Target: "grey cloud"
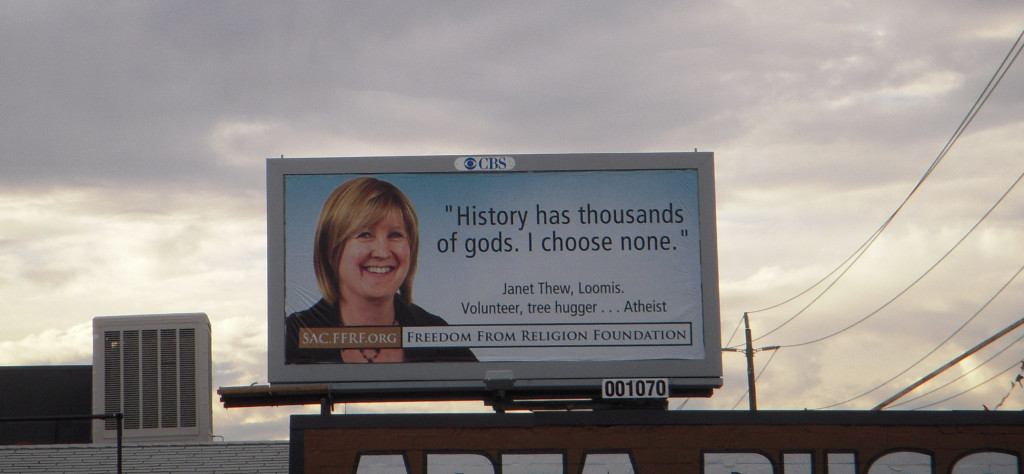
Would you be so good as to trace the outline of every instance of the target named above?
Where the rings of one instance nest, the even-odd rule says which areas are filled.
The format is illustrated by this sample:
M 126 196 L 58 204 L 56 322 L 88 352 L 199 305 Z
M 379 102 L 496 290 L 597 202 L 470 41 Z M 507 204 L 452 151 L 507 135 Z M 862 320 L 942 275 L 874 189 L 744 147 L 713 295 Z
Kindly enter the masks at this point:
M 1 118 L 6 180 L 111 184 L 123 179 L 152 183 L 176 180 L 187 186 L 260 186 L 259 155 L 245 168 L 226 163 L 207 145 L 208 135 L 219 123 L 273 121 L 303 130 L 399 146 L 421 143 L 426 154 L 437 137 L 471 144 L 489 151 L 615 151 L 722 147 L 767 120 L 781 120 L 779 141 L 828 142 L 851 140 L 886 143 L 913 137 L 927 139 L 951 129 L 949 114 L 964 109 L 979 80 L 978 66 L 991 64 L 991 50 L 1005 47 L 1002 38 L 972 39 L 954 23 L 961 11 L 941 8 L 926 22 L 915 18 L 917 5 L 889 8 L 886 15 L 850 6 L 819 6 L 784 10 L 780 6 L 647 4 L 645 9 L 623 4 L 534 3 L 529 5 L 405 3 L 400 4 L 229 2 L 186 4 L 156 2 L 136 4 L 64 5 L 34 13 L 24 3 L 3 21 L 5 116 Z M 820 104 L 841 96 L 901 84 L 901 64 L 916 61 L 968 75 L 952 97 L 894 112 L 869 107 L 830 112 Z M 910 18 L 921 23 L 911 28 L 899 23 Z M 289 150 L 263 150 L 269 157 Z
M 912 2 L 807 3 L 779 2 L 280 2 L 264 1 L 81 3 L 13 0 L 0 4 L 0 185 L 10 202 L 48 206 L 48 196 L 65 188 L 101 190 L 89 198 L 61 194 L 60 209 L 44 224 L 22 216 L 0 229 L 0 247 L 11 275 L 29 271 L 35 282 L 1 275 L 15 311 L 66 324 L 108 312 L 209 310 L 217 332 L 229 317 L 251 326 L 263 325 L 263 157 L 306 155 L 643 151 L 692 149 L 716 151 L 724 331 L 730 331 L 741 311 L 777 302 L 829 270 L 862 243 L 911 189 L 973 102 L 1024 23 L 1024 8 L 1016 1 L 958 3 Z M 913 215 L 899 218 L 887 247 L 878 247 L 858 279 L 786 333 L 786 343 L 837 327 L 862 315 L 851 304 L 882 299 L 904 282 L 893 270 L 925 265 L 947 248 L 938 240 L 963 230 L 1019 170 L 1023 67 L 1018 63 L 971 129 L 971 135 L 939 171 Z M 996 230 L 976 244 L 908 307 L 938 305 L 912 314 L 920 318 L 952 320 L 1004 279 L 1001 263 L 1014 266 L 1020 206 L 1008 204 L 990 223 Z M 811 359 L 815 373 L 804 374 L 831 403 L 867 384 L 859 373 L 838 384 L 828 370 L 842 351 L 815 346 L 783 353 L 775 367 Z M 221 346 L 217 369 L 225 384 L 247 384 L 260 371 L 264 339 L 240 336 Z M 73 238 L 38 237 L 44 249 L 66 249 L 67 268 L 51 261 L 34 269 L 23 261 L 39 228 Z M 791 374 L 771 369 L 761 396 L 770 407 L 802 402 L 791 387 L 771 389 L 771 380 L 790 382 Z M 742 393 L 742 362 L 726 360 L 729 386 L 708 404 L 727 408 Z M 843 349 L 870 347 L 900 330 L 884 323 L 842 342 Z M 11 335 L 39 333 L 38 321 L 8 317 Z M 231 415 L 227 433 L 241 433 L 242 415 Z M 61 293 L 48 291 L 48 283 L 76 283 Z M 81 286 L 64 269 L 78 269 Z M 942 331 L 928 324 L 929 341 Z

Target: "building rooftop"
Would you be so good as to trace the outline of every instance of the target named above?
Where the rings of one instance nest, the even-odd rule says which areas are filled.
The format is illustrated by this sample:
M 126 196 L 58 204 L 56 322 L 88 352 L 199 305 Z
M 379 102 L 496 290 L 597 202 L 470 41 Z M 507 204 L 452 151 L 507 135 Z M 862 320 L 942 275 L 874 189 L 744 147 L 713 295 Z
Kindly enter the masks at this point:
M 124 473 L 288 473 L 289 443 L 285 441 L 254 441 L 250 442 L 177 443 L 125 444 L 122 449 L 122 468 Z M 59 445 L 0 446 L 0 473 L 68 473 L 83 474 L 116 472 L 117 451 L 116 444 L 73 444 Z

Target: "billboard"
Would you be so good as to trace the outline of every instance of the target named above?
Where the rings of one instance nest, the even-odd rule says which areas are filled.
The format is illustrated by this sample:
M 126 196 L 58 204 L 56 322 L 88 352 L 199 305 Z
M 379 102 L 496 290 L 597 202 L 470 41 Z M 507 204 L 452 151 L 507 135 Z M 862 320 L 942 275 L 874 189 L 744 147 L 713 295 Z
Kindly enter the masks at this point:
M 618 396 L 636 394 L 635 382 L 662 395 L 709 394 L 721 381 L 713 156 L 712 152 L 564 155 L 513 155 L 271 159 L 267 160 L 269 257 L 268 360 L 270 383 L 326 383 L 346 397 L 473 397 L 497 387 L 513 392 L 598 394 L 604 380 L 621 379 Z

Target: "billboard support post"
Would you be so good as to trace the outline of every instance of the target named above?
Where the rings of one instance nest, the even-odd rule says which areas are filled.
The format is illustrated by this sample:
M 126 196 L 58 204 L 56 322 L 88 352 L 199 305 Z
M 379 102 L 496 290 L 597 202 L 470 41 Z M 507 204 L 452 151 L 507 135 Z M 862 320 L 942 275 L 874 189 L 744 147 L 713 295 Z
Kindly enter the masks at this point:
M 326 416 L 331 414 L 334 410 L 334 404 L 330 397 L 330 394 L 329 394 L 320 400 L 321 410 L 321 414 Z

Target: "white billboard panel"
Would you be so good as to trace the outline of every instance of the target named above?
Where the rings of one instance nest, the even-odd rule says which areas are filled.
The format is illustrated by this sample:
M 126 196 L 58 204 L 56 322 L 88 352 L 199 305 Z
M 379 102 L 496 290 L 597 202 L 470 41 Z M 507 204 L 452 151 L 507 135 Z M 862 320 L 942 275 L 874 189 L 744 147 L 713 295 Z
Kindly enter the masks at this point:
M 268 159 L 268 229 L 270 237 L 269 369 L 271 382 L 325 382 L 341 390 L 419 393 L 441 390 L 471 397 L 497 376 L 524 392 L 597 392 L 602 377 L 668 377 L 676 391 L 707 391 L 721 384 L 717 272 L 712 153 L 696 153 L 456 156 L 298 159 Z

